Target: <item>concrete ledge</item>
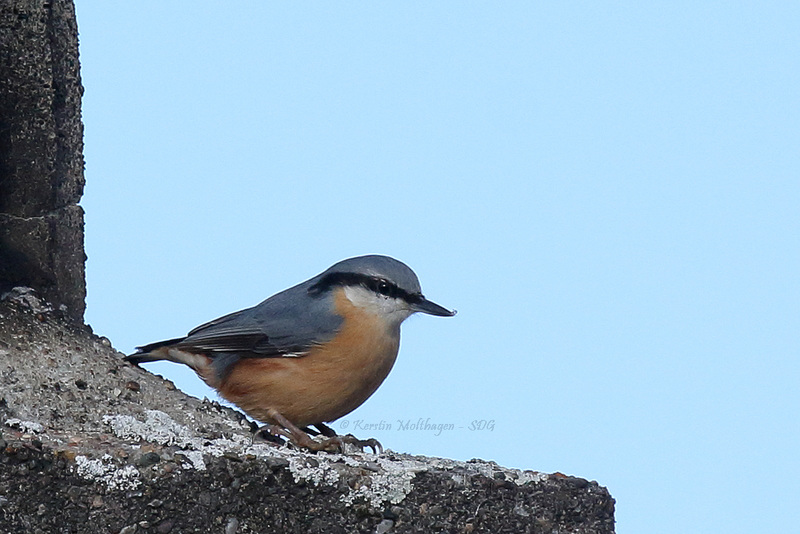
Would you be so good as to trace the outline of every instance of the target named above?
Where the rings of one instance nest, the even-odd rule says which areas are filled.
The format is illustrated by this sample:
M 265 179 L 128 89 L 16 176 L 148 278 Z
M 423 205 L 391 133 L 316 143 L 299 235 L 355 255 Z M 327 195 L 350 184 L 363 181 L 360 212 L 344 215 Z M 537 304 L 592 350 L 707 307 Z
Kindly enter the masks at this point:
M 609 533 L 614 531 L 614 502 L 605 488 L 580 478 L 509 469 L 479 459 L 465 462 L 395 453 L 311 454 L 285 447 L 251 442 L 248 423 L 234 410 L 186 396 L 166 380 L 123 363 L 108 342 L 71 323 L 62 323 L 36 295 L 19 289 L 0 305 L 0 532 L 226 532 L 552 532 Z

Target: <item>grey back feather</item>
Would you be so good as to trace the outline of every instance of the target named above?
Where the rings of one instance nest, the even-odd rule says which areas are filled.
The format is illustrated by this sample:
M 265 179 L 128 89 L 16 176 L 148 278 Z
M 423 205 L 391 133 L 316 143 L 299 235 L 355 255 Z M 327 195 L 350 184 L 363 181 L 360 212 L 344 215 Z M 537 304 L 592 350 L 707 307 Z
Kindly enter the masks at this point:
M 342 318 L 333 312 L 332 296 L 330 292 L 317 295 L 310 295 L 308 290 L 315 278 L 274 295 L 254 307 L 227 315 L 193 329 L 177 346 L 188 350 L 242 353 L 241 357 L 272 357 L 308 351 L 313 345 L 325 343 L 334 337 L 341 325 Z

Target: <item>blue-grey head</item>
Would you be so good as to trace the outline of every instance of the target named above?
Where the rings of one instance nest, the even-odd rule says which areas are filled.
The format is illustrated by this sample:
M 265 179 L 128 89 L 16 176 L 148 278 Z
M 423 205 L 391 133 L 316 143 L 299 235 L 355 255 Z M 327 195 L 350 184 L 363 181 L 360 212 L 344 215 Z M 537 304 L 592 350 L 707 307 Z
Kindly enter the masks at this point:
M 316 277 L 309 290 L 312 294 L 327 291 L 336 287 L 342 287 L 348 299 L 355 304 L 398 324 L 415 312 L 419 312 L 437 316 L 453 316 L 456 312 L 447 309 L 425 298 L 422 293 L 418 277 L 406 264 L 387 256 L 377 255 L 367 255 L 347 259 L 337 263 Z

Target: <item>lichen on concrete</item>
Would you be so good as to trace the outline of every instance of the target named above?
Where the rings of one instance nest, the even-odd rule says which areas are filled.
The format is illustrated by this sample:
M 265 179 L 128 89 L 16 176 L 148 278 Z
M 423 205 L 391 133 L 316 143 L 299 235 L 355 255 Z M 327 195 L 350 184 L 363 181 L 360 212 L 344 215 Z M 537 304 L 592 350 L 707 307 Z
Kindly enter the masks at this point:
M 398 503 L 412 490 L 411 481 L 417 472 L 427 469 L 425 463 L 408 457 L 394 460 L 369 453 L 331 454 L 313 456 L 288 446 L 280 447 L 270 444 L 256 443 L 240 434 L 232 434 L 230 438 L 207 439 L 196 434 L 187 427 L 176 422 L 167 414 L 159 410 L 145 410 L 145 420 L 141 421 L 130 415 L 104 415 L 103 420 L 117 437 L 127 441 L 148 442 L 166 446 L 176 446 L 180 448 L 175 454 L 187 459 L 181 466 L 186 469 L 206 470 L 203 455 L 218 457 L 226 455 L 247 456 L 264 459 L 283 458 L 296 482 L 305 482 L 318 486 L 322 485 L 333 486 L 339 482 L 341 467 L 346 466 L 358 471 L 365 480 L 342 496 L 342 502 L 350 504 L 361 499 L 377 509 L 385 503 Z
M 477 475 L 494 478 L 499 474 L 518 485 L 546 480 L 547 474 L 503 468 L 495 463 L 478 460 L 468 462 L 397 454 L 390 450 L 383 455 L 351 451 L 348 455 L 338 454 L 312 455 L 287 446 L 282 447 L 256 442 L 239 434 L 232 434 L 230 438 L 207 439 L 198 435 L 187 427 L 176 422 L 165 412 L 158 410 L 145 410 L 145 420 L 141 421 L 129 415 L 107 415 L 102 418 L 117 437 L 139 443 L 146 442 L 182 448 L 174 454 L 185 458 L 182 468 L 205 470 L 204 454 L 219 457 L 226 455 L 247 456 L 264 459 L 284 458 L 295 481 L 309 483 L 315 486 L 337 486 L 344 465 L 359 473 L 360 482 L 353 488 L 349 488 L 340 498 L 347 506 L 357 502 L 363 502 L 377 509 L 387 504 L 398 504 L 412 491 L 414 478 L 418 473 L 433 471 L 446 473 L 463 486 L 470 477 Z
M 139 472 L 133 465 L 117 465 L 110 454 L 106 454 L 98 459 L 91 459 L 82 455 L 75 456 L 75 466 L 77 474 L 81 477 L 88 480 L 96 481 L 102 484 L 110 491 L 129 490 L 138 488 L 141 484 L 139 476 Z
M 399 504 L 413 489 L 412 482 L 418 470 L 412 468 L 404 461 L 398 462 L 382 459 L 377 459 L 384 471 L 370 475 L 370 483 L 362 485 L 355 490 L 341 496 L 341 501 L 348 505 L 361 501 L 368 503 L 373 508 L 379 508 L 386 503 Z
M 13 417 L 6 420 L 4 424 L 8 427 L 18 429 L 26 433 L 36 433 L 36 434 L 44 432 L 44 426 L 39 423 L 32 421 L 24 421 L 14 417 Z
M 145 410 L 146 419 L 141 421 L 130 415 L 103 415 L 103 422 L 110 426 L 114 434 L 118 437 L 125 440 L 147 441 L 164 445 L 176 445 L 182 447 L 191 447 L 199 438 L 185 426 L 175 422 L 169 415 L 159 410 Z

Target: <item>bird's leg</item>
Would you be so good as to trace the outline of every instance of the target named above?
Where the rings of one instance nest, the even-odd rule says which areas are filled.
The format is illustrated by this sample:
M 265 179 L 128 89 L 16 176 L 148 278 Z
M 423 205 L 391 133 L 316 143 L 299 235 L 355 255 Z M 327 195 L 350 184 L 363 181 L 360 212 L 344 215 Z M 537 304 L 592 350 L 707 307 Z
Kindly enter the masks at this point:
M 335 431 L 331 428 L 323 423 L 315 423 L 314 425 L 323 436 L 328 437 L 333 437 L 337 435 Z
M 300 447 L 313 451 L 344 452 L 344 444 L 351 444 L 363 448 L 368 446 L 373 449 L 373 453 L 382 453 L 383 449 L 379 442 L 375 439 L 361 440 L 352 435 L 342 436 L 337 436 L 334 431 L 325 425 L 320 423 L 321 427 L 317 424 L 313 424 L 326 436 L 326 439 L 319 441 L 314 440 L 305 432 L 292 423 L 276 410 L 270 409 L 267 415 L 275 422 L 282 427 L 281 435 L 286 436 L 291 442 Z M 328 437 L 328 433 L 333 434 Z
M 278 424 L 273 426 L 281 426 L 281 434 L 287 437 L 291 442 L 300 447 L 308 449 L 313 451 L 328 450 L 328 440 L 318 442 L 314 440 L 305 432 L 299 428 L 281 414 L 276 409 L 268 409 L 267 416 Z
M 254 427 L 251 439 L 251 445 L 254 443 L 256 438 L 260 437 L 267 441 L 278 445 L 282 445 L 285 443 L 281 436 L 291 439 L 291 438 L 287 431 L 277 425 L 272 424 L 268 424 L 260 427 L 257 425 L 253 425 Z

